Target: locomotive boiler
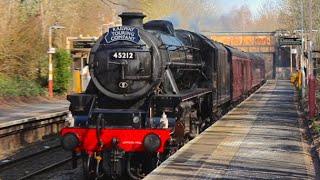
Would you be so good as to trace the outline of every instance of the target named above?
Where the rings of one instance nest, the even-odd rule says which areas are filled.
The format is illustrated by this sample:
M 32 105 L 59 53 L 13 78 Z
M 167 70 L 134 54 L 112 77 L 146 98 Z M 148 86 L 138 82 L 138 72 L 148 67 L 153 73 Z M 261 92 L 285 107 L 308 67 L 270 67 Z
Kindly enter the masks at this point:
M 84 162 L 83 169 L 87 179 L 105 177 L 120 178 L 125 175 L 135 179 L 142 178 L 189 140 L 193 138 L 211 124 L 234 101 L 241 98 L 232 98 L 233 91 L 239 87 L 233 87 L 232 79 L 236 79 L 231 68 L 238 68 L 231 63 L 236 55 L 245 53 L 215 42 L 200 34 L 184 30 L 175 30 L 171 22 L 163 20 L 153 20 L 143 24 L 144 15 L 140 13 L 125 12 L 119 15 L 122 19 L 122 26 L 112 27 L 100 37 L 90 52 L 89 66 L 91 79 L 85 93 L 68 95 L 67 99 L 71 102 L 70 107 L 74 120 L 74 126 L 63 128 L 61 132 L 63 148 L 81 154 Z M 255 86 L 261 84 L 264 78 L 261 64 L 263 60 L 250 56 L 242 55 L 235 64 L 240 64 L 239 68 L 246 66 L 248 72 L 244 71 L 245 75 L 249 77 L 253 72 L 257 72 Z M 237 90 L 238 96 L 245 95 L 247 92 Z M 241 60 L 250 62 L 245 64 Z M 249 87 L 246 91 L 254 88 Z

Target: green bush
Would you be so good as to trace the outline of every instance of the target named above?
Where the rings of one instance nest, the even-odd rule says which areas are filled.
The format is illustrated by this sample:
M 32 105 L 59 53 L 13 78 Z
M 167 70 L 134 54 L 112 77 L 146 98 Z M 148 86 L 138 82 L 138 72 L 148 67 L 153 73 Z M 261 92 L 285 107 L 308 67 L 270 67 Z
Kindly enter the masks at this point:
M 71 69 L 72 59 L 70 53 L 69 54 L 66 50 L 60 49 L 55 53 L 54 58 L 54 73 L 53 77 L 54 83 L 54 91 L 57 93 L 62 93 L 66 92 L 69 88 L 70 83 L 72 78 L 72 74 Z
M 46 89 L 41 87 L 39 84 L 34 81 L 26 79 L 20 76 L 10 77 L 3 74 L 0 74 L 0 97 L 4 97 L 23 96 L 36 96 L 43 95 L 46 93 Z
M 0 73 L 0 97 L 26 96 L 34 96 L 45 95 L 47 92 L 47 71 L 43 71 L 45 72 L 40 72 L 39 77 L 36 79 L 31 80 L 30 78 L 25 77 L 22 75 L 11 75 Z M 67 91 L 69 87 L 72 77 L 71 67 L 72 61 L 70 54 L 64 50 L 58 50 L 53 59 L 54 65 L 54 91 L 57 93 L 63 93 Z
M 317 122 L 319 118 L 320 117 L 316 117 L 312 119 L 311 118 L 312 123 L 312 127 L 316 133 L 320 134 L 320 124 L 318 123 Z

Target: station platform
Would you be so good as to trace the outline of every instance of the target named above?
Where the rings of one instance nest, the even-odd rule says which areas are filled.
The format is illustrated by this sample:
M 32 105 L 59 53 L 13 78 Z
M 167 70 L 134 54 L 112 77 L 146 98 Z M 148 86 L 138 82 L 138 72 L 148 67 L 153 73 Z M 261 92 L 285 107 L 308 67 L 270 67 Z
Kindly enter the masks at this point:
M 68 112 L 69 102 L 66 100 L 51 100 L 53 101 L 49 101 L 34 103 L 27 103 L 15 104 L 8 107 L 0 107 L 0 128 L 7 127 L 5 126 L 10 126 L 21 123 L 25 123 L 30 120 L 53 117 L 64 113 Z
M 297 104 L 294 99 L 294 90 L 288 81 L 281 81 L 268 81 L 256 92 L 202 133 L 183 147 L 147 176 L 145 180 L 166 179 L 269 179 L 317 179 L 314 168 L 311 155 L 309 151 L 309 146 L 303 138 L 299 124 L 302 120 L 299 116 L 297 109 Z

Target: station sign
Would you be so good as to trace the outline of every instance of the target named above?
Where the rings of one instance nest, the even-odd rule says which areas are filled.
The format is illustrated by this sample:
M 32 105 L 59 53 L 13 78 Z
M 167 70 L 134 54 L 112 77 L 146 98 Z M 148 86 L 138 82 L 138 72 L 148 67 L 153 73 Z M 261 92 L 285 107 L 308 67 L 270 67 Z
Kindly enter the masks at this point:
M 49 48 L 47 52 L 49 54 L 55 54 L 56 53 L 56 49 L 54 48 Z
M 291 49 L 291 54 L 297 54 L 297 49 L 293 49 L 295 48 Z
M 73 43 L 73 48 L 77 49 L 88 48 L 92 48 L 93 46 L 96 42 L 96 40 L 89 40 L 81 39 L 79 40 L 74 40 Z
M 302 40 L 298 38 L 282 37 L 280 37 L 279 40 L 279 44 L 280 46 L 291 45 L 302 45 Z

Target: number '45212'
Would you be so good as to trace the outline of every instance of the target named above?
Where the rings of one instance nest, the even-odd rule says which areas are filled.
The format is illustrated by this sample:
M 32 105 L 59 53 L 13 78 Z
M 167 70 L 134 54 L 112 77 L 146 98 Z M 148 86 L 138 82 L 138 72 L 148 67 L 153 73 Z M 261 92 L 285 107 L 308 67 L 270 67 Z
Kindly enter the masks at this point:
M 133 59 L 135 58 L 135 54 L 132 52 L 115 52 L 112 54 L 112 58 L 117 59 Z

